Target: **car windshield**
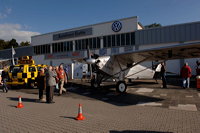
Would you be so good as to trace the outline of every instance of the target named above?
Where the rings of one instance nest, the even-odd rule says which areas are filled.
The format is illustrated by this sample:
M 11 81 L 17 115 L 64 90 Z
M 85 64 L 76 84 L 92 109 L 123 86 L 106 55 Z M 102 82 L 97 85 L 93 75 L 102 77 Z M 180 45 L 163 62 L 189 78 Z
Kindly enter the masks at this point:
M 36 70 L 36 68 L 34 67 L 29 67 L 29 72 L 35 72 Z
M 23 71 L 23 67 L 19 66 L 11 66 L 9 71 L 12 73 L 24 72 Z
M 40 71 L 42 67 L 38 67 L 40 66 L 36 67 L 38 68 L 38 71 Z

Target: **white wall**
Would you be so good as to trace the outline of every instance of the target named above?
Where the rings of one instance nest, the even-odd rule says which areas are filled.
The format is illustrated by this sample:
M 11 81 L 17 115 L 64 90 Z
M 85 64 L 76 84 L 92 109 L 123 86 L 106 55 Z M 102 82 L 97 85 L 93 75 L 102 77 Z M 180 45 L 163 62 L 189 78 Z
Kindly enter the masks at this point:
M 105 35 L 116 34 L 116 33 L 117 32 L 112 31 L 112 25 L 114 21 L 120 21 L 122 24 L 122 29 L 118 32 L 117 33 L 131 32 L 136 31 L 138 28 L 138 22 L 137 17 L 131 17 L 129 18 L 121 19 L 117 20 L 115 20 L 108 22 L 102 23 L 91 25 L 81 27 L 65 30 L 60 31 L 56 32 L 49 33 L 41 35 L 31 37 L 31 45 L 36 46 L 34 45 L 38 45 L 49 44 L 54 42 L 69 41 L 79 39 L 93 37 Z M 56 41 L 53 41 L 53 34 L 63 33 L 66 32 L 78 30 L 87 28 L 91 28 L 92 26 L 93 34 L 88 36 L 78 37 L 74 38 L 64 39 Z
M 191 59 L 185 59 L 185 62 L 188 62 L 188 64 L 191 68 L 192 70 L 192 74 L 195 75 L 196 75 L 196 61 L 199 60 L 200 62 L 200 58 L 195 58 Z
M 32 46 L 41 45 L 48 44 L 52 42 L 53 40 L 53 34 L 43 34 L 45 35 L 40 35 L 31 37 L 31 44 Z
M 50 60 L 46 60 L 44 59 L 44 55 L 36 55 L 38 56 L 33 56 L 33 58 L 35 62 L 35 64 L 41 64 L 50 65 Z
M 166 62 L 166 66 L 167 72 L 171 72 L 176 74 L 180 74 L 180 68 L 181 64 L 180 66 L 180 60 L 169 60 L 167 61 Z

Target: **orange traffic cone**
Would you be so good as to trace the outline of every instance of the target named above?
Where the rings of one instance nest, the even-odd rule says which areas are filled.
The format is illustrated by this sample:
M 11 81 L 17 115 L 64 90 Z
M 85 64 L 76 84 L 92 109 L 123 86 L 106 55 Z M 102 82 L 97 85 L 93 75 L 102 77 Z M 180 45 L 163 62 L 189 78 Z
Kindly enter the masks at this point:
M 85 118 L 82 113 L 82 106 L 83 105 L 79 104 L 78 115 L 76 118 L 76 120 L 84 120 Z
M 24 106 L 22 103 L 21 96 L 19 96 L 19 101 L 17 106 L 15 107 L 19 108 L 23 108 Z

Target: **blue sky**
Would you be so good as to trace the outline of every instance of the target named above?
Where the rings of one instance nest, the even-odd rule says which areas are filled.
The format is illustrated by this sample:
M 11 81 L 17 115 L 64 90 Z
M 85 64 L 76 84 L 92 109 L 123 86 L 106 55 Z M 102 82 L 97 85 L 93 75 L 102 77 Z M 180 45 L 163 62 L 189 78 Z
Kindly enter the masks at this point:
M 18 41 L 30 40 L 31 35 L 41 34 L 65 29 L 76 27 L 108 21 L 122 18 L 127 17 L 135 16 L 139 16 L 139 21 L 144 25 L 155 23 L 160 23 L 163 25 L 167 25 L 190 22 L 196 21 L 200 21 L 200 0 L 0 0 L 0 39 L 17 38 Z

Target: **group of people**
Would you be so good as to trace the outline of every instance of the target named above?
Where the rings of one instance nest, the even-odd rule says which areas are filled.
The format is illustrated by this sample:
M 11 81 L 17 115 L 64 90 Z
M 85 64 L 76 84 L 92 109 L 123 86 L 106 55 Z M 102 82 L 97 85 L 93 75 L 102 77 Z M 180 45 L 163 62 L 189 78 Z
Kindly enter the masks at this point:
M 41 68 L 41 69 L 38 75 L 38 80 L 39 96 L 39 100 L 40 102 L 44 102 L 45 100 L 43 96 L 44 90 L 46 90 L 46 102 L 49 103 L 54 103 L 53 98 L 54 94 L 54 90 L 59 90 L 58 93 L 59 93 L 58 96 L 62 95 L 63 91 L 64 92 L 66 93 L 66 89 L 64 88 L 64 84 L 67 83 L 68 79 L 67 73 L 66 73 L 64 69 L 63 64 L 59 64 L 61 65 L 55 67 L 51 66 L 49 66 L 46 68 Z M 190 77 L 192 76 L 191 71 L 192 73 L 192 70 L 188 64 L 189 63 L 185 63 L 183 67 L 181 68 L 180 75 L 182 78 L 182 87 L 185 88 L 189 88 L 190 86 Z M 161 65 L 160 70 L 160 76 L 162 80 L 162 88 L 167 88 L 166 73 L 166 66 L 164 62 L 163 62 L 159 65 Z M 3 90 L 4 92 L 8 92 L 8 88 L 6 84 L 6 82 L 8 78 L 8 72 L 6 67 L 4 67 L 4 70 L 2 71 L 1 78 L 0 82 L 1 81 L 3 85 Z
M 182 87 L 185 88 L 190 88 L 190 79 L 192 75 L 192 70 L 190 66 L 189 66 L 187 62 L 186 62 L 182 68 L 181 67 L 180 75 L 182 79 Z M 161 65 L 160 74 L 162 81 L 162 88 L 167 88 L 166 73 L 166 66 L 164 62 L 162 62 Z
M 59 90 L 59 97 L 64 91 L 66 94 L 66 89 L 64 88 L 64 84 L 67 83 L 68 78 L 67 77 L 67 73 L 64 71 L 63 64 L 60 64 L 59 67 L 48 66 L 47 68 L 41 68 L 41 69 L 38 76 L 38 80 L 39 96 L 39 100 L 40 102 L 44 102 L 45 100 L 43 96 L 44 91 L 46 88 L 46 102 L 49 103 L 54 103 L 53 98 L 54 94 L 54 91 L 57 87 Z

